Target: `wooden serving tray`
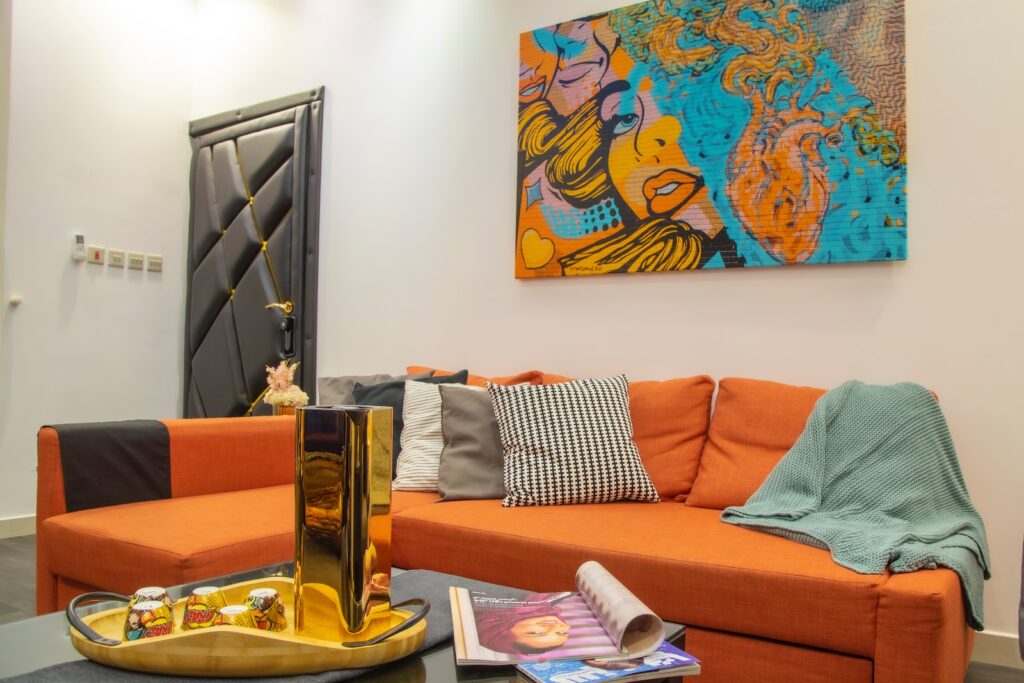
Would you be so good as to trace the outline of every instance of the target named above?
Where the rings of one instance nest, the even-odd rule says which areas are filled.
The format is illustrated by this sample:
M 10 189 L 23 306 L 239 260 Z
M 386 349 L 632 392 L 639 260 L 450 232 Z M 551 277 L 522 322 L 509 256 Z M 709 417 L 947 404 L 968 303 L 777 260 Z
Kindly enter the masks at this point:
M 205 677 L 253 677 L 307 674 L 339 669 L 371 667 L 396 660 L 415 652 L 423 643 L 426 633 L 426 622 L 422 620 L 380 643 L 358 647 L 346 647 L 340 642 L 297 635 L 294 631 L 294 582 L 290 578 L 271 577 L 231 585 L 222 588 L 229 604 L 241 604 L 252 588 L 273 588 L 277 590 L 286 609 L 287 628 L 277 632 L 232 626 L 221 626 L 185 631 L 180 628 L 186 599 L 180 599 L 173 604 L 175 631 L 169 635 L 122 642 L 116 645 L 103 645 L 88 639 L 74 628 L 70 629 L 72 643 L 76 650 L 89 659 L 112 667 L 153 673 Z M 127 610 L 126 606 L 81 617 L 81 621 L 105 638 L 122 641 Z M 381 618 L 373 633 L 356 635 L 352 640 L 369 638 L 399 624 L 414 613 L 404 610 L 392 609 L 390 623 Z

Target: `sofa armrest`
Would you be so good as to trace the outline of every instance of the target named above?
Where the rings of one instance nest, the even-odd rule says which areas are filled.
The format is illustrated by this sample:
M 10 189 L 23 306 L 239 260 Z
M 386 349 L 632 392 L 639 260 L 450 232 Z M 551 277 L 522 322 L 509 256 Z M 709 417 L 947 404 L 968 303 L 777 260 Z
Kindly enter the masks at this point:
M 48 517 L 65 513 L 67 509 L 65 497 L 60 447 L 57 432 L 53 427 L 42 427 L 38 433 L 37 438 L 37 473 L 36 522 L 37 526 Z
M 891 575 L 880 591 L 877 621 L 875 657 L 875 683 L 894 683 L 912 680 L 924 683 L 962 683 L 971 655 L 975 633 L 967 624 L 960 578 L 952 570 L 941 568 Z
M 65 497 L 60 448 L 57 432 L 53 427 L 44 427 L 38 432 L 37 439 L 36 554 L 36 599 L 37 613 L 42 614 L 57 610 L 57 580 L 50 570 L 48 553 L 44 550 L 40 541 L 42 524 L 47 518 L 65 513 L 67 509 Z

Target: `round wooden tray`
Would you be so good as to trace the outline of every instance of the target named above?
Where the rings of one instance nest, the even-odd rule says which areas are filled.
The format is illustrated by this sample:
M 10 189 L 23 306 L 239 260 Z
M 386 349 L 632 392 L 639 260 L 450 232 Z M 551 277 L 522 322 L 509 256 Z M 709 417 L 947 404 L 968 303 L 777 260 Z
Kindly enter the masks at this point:
M 221 626 L 185 631 L 180 628 L 186 599 L 179 599 L 173 606 L 176 628 L 173 634 L 124 642 L 116 645 L 103 645 L 88 639 L 74 628 L 70 629 L 72 644 L 78 652 L 91 660 L 113 667 L 153 673 L 207 677 L 254 677 L 307 674 L 339 669 L 371 667 L 396 660 L 415 652 L 423 643 L 426 632 L 426 621 L 422 620 L 380 643 L 356 647 L 346 646 L 340 642 L 298 635 L 294 632 L 293 583 L 291 578 L 272 577 L 225 586 L 223 590 L 229 604 L 240 604 L 254 587 L 276 588 L 286 609 L 287 627 L 283 632 L 274 632 L 231 626 Z M 117 641 L 122 639 L 127 610 L 127 606 L 81 617 L 81 621 L 101 636 Z M 356 636 L 352 640 L 368 638 L 400 624 L 414 613 L 404 610 L 392 609 L 390 623 L 382 618 L 373 633 Z

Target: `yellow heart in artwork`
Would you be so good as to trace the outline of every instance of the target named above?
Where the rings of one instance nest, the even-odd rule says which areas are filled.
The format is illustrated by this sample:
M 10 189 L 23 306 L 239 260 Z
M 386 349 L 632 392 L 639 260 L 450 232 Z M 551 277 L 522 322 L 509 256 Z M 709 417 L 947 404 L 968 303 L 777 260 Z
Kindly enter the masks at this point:
M 534 229 L 530 228 L 523 233 L 521 240 L 521 251 L 524 262 L 527 268 L 535 269 L 543 267 L 550 262 L 554 254 L 555 248 L 554 242 L 549 239 L 541 237 L 539 233 Z

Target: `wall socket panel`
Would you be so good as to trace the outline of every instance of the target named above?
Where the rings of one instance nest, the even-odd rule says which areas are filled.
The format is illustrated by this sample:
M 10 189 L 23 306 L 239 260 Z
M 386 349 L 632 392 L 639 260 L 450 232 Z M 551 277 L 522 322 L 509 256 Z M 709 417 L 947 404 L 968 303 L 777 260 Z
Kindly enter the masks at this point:
M 147 270 L 153 272 L 162 272 L 163 266 L 163 259 L 162 255 L 154 254 L 147 254 L 146 256 Z
M 87 248 L 87 260 L 89 263 L 101 265 L 105 263 L 106 250 L 102 247 L 94 245 L 89 245 Z
M 118 249 L 108 249 L 107 265 L 110 267 L 120 268 L 124 268 L 125 264 L 125 251 Z
M 127 264 L 129 269 L 136 270 L 143 270 L 145 263 L 145 257 L 143 253 L 133 252 L 127 252 Z

